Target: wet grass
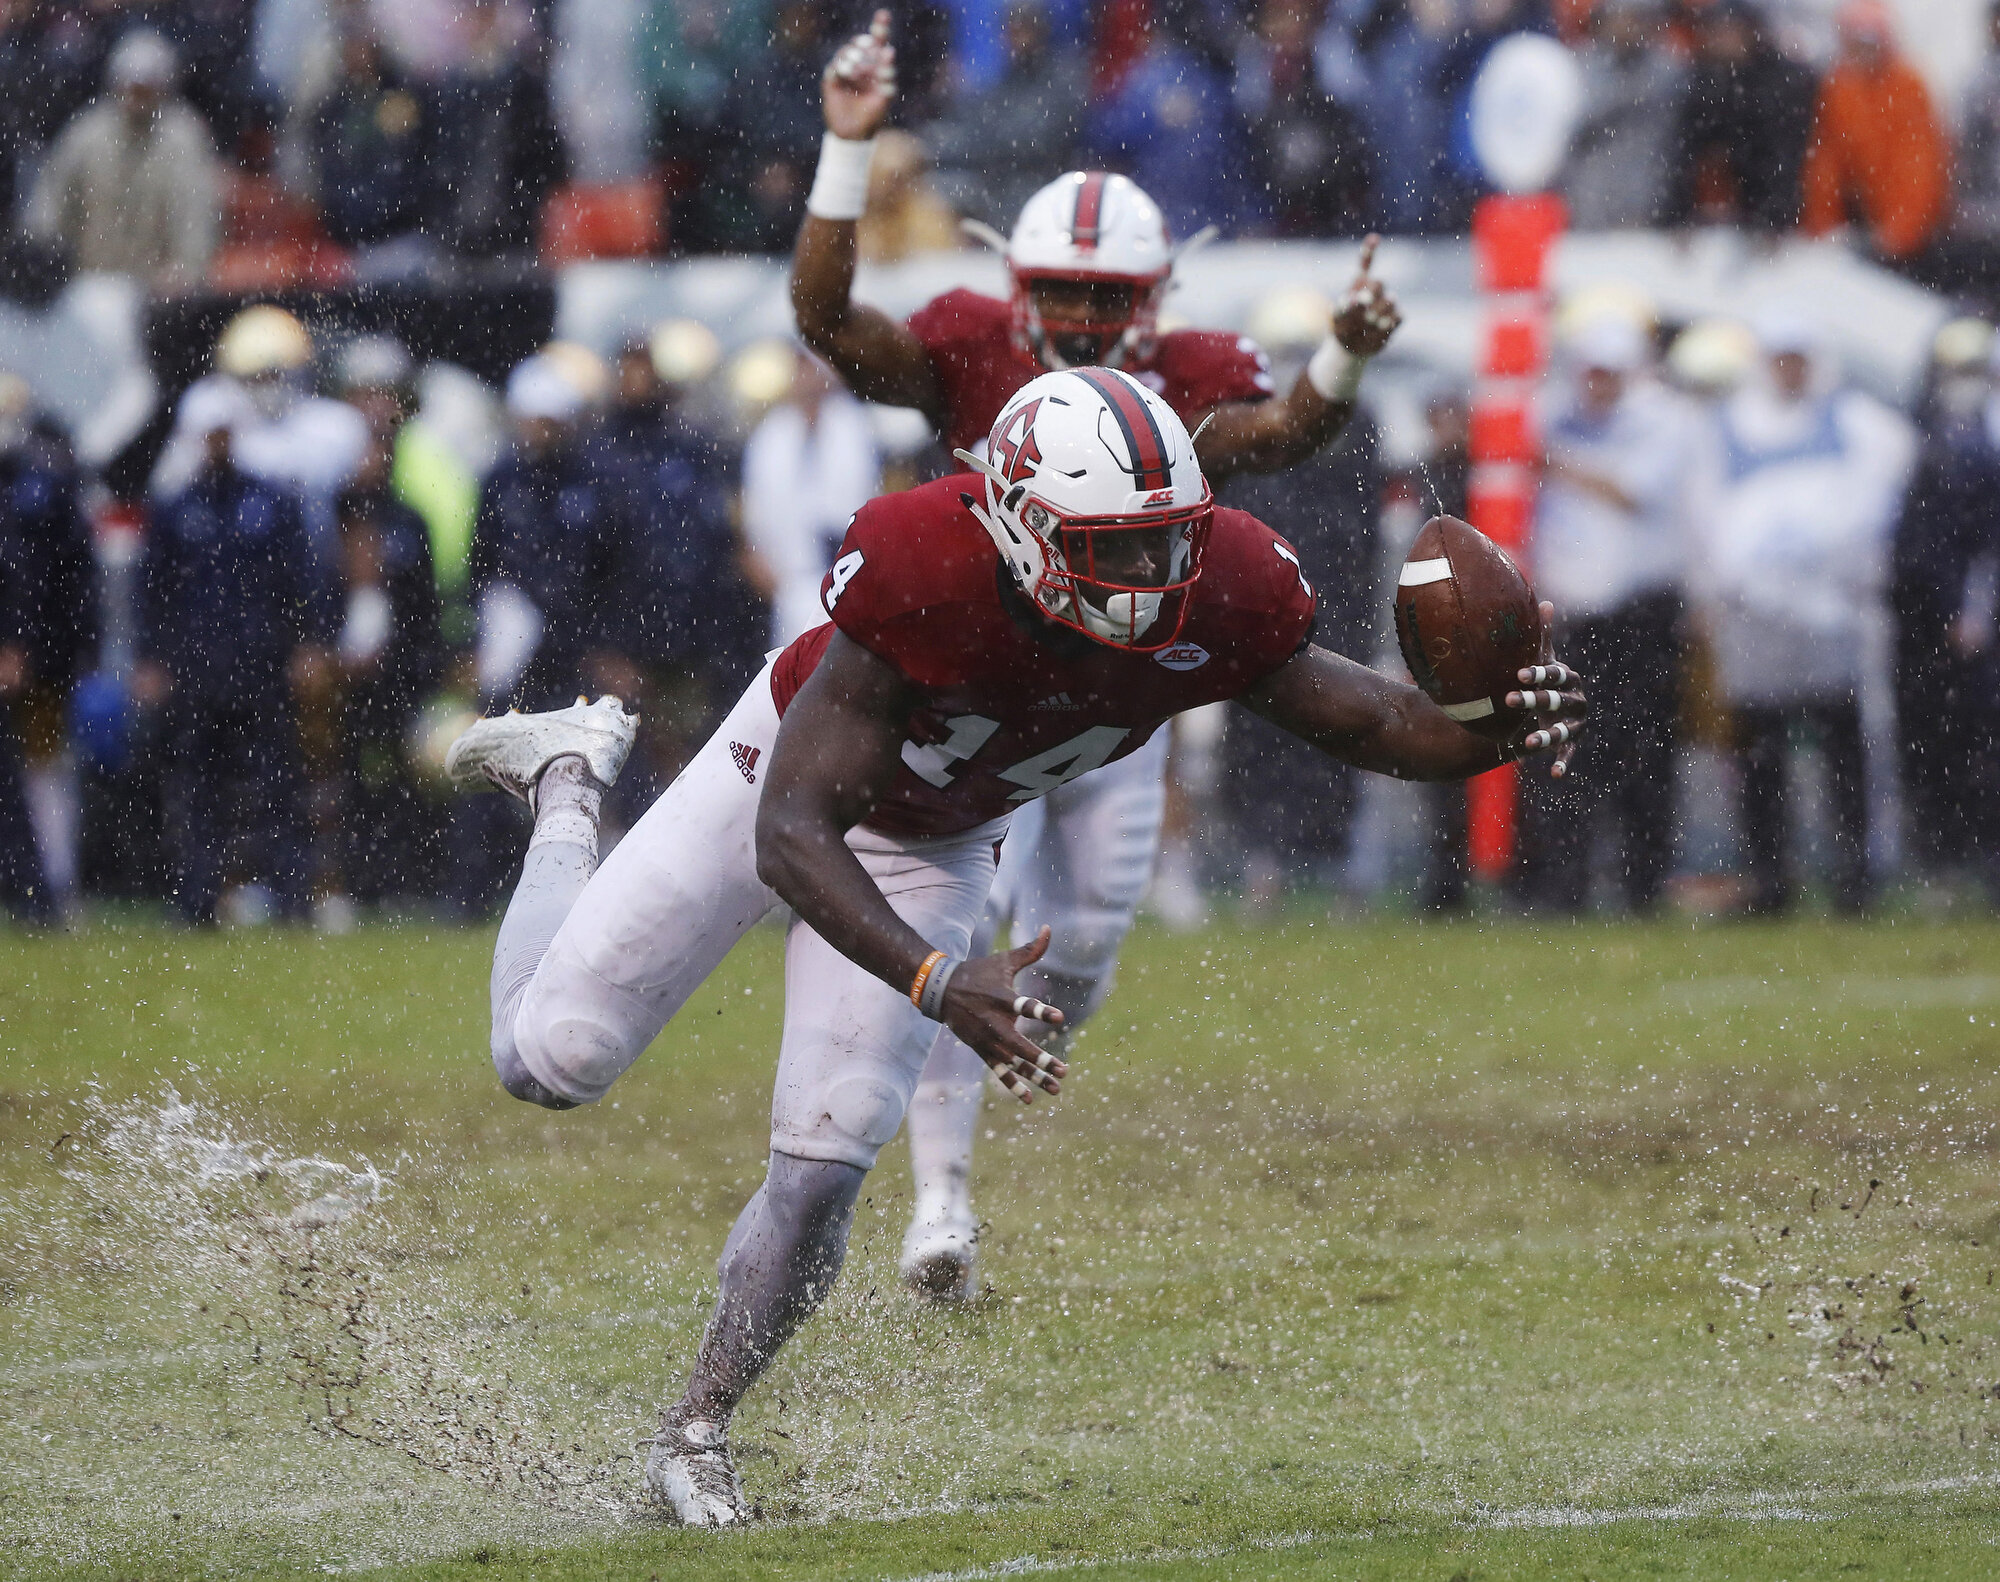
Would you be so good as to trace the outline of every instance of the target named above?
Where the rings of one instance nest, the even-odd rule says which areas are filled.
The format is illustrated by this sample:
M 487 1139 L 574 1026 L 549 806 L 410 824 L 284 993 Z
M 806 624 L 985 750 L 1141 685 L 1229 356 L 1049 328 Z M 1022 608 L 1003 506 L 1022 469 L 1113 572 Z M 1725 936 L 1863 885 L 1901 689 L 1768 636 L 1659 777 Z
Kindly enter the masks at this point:
M 901 1576 L 1034 1564 L 1116 1577 L 1988 1577 L 2000 1572 L 2000 929 L 1982 925 L 1639 927 L 1314 926 L 1300 919 L 1270 931 L 1140 937 L 1062 1101 L 1027 1112 L 992 1101 L 980 1176 L 988 1295 L 969 1312 L 935 1313 L 903 1297 L 892 1277 L 908 1182 L 899 1149 L 872 1181 L 841 1288 L 738 1421 L 746 1483 L 769 1519 L 744 1535 L 677 1534 L 634 1515 L 631 1443 L 689 1360 L 727 1223 L 760 1176 L 777 1016 L 776 935 L 756 934 L 615 1093 L 615 1105 L 554 1117 L 505 1100 L 484 1064 L 484 935 L 382 931 L 341 939 L 120 929 L 49 941 L 0 936 L 0 1574 L 122 1577 L 371 1570 L 410 1577 Z

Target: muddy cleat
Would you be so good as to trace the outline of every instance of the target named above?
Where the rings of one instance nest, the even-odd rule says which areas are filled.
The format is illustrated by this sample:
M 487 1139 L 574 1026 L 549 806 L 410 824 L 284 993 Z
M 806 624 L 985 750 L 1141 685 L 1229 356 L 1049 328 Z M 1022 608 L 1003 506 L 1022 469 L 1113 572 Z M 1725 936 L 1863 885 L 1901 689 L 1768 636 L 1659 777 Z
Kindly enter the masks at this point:
M 905 1283 L 915 1293 L 941 1303 L 964 1303 L 973 1300 L 977 1229 L 968 1215 L 919 1215 L 907 1231 L 898 1268 Z
M 632 746 L 638 717 L 626 711 L 619 699 L 608 694 L 591 704 L 582 700 L 562 710 L 527 714 L 516 712 L 477 720 L 453 742 L 445 757 L 445 772 L 454 786 L 465 791 L 501 790 L 533 807 L 533 790 L 541 774 L 556 758 L 573 755 L 583 759 L 593 777 L 605 788 L 614 784 Z
M 677 1424 L 671 1414 L 650 1444 L 642 1482 L 647 1495 L 665 1507 L 680 1524 L 693 1527 L 723 1527 L 739 1525 L 749 1520 L 740 1485 L 728 1453 L 726 1429 L 720 1424 L 695 1418 Z

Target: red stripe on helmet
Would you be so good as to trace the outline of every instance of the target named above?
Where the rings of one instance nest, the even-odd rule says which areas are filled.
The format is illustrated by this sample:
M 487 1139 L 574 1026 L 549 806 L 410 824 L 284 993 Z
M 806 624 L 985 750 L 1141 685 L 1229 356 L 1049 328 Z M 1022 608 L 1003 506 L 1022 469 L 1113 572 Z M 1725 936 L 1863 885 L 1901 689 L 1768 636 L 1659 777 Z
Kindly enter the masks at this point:
M 1160 490 L 1172 487 L 1166 441 L 1150 408 L 1125 379 L 1109 371 L 1092 368 L 1072 370 L 1105 399 L 1120 427 L 1131 453 L 1135 490 Z
M 1086 174 L 1079 187 L 1072 221 L 1071 240 L 1078 249 L 1094 250 L 1098 242 L 1104 194 L 1108 178 L 1104 172 L 1092 172 Z

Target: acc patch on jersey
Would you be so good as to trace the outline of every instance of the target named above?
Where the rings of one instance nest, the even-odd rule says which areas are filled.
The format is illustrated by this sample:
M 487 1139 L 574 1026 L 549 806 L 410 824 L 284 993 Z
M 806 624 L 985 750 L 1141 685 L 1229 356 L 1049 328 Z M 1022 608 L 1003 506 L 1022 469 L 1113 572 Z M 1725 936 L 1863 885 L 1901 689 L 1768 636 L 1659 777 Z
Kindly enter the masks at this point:
M 1211 656 L 1205 648 L 1193 643 L 1179 643 L 1159 651 L 1154 657 L 1157 663 L 1166 668 L 1177 671 L 1191 671 L 1207 663 Z

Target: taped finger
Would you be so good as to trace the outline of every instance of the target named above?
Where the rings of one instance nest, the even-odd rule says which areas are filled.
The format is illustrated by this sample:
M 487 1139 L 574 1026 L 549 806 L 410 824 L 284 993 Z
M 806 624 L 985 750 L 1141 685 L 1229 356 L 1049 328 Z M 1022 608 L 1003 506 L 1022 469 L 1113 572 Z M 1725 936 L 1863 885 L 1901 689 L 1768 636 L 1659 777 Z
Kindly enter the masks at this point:
M 1053 1095 L 1060 1091 L 1059 1078 L 1053 1073 L 1036 1069 L 1025 1062 L 1021 1062 L 1015 1073 L 1017 1080 L 1040 1088 Z

